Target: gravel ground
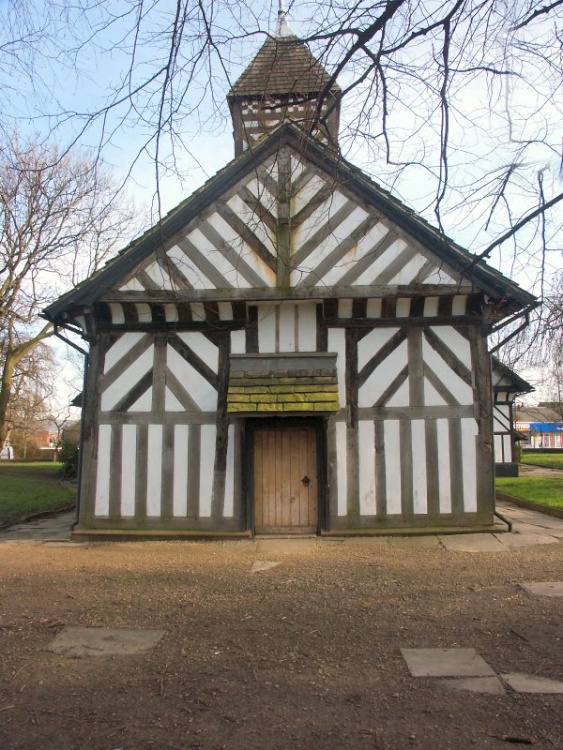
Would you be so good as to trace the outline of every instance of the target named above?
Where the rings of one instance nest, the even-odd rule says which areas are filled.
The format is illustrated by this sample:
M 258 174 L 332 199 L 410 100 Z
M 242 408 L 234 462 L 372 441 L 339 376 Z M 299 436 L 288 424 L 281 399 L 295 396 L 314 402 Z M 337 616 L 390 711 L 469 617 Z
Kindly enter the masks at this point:
M 253 574 L 254 547 L 246 543 L 115 543 L 59 547 L 25 544 L 0 546 L 0 749 L 9 750 L 124 750 L 313 749 L 457 750 L 519 747 L 532 744 L 551 749 L 563 747 L 563 695 L 518 694 L 507 688 L 505 695 L 490 695 L 447 689 L 438 679 L 411 678 L 399 648 L 473 647 L 498 674 L 518 672 L 563 680 L 563 598 L 531 598 L 518 585 L 527 581 L 563 581 L 563 544 L 519 548 L 498 553 L 457 553 L 433 547 L 424 540 L 396 539 L 391 542 L 371 541 L 324 542 L 310 552 L 272 555 L 282 565 Z M 166 634 L 154 650 L 134 656 L 70 659 L 44 650 L 64 625 L 164 629 Z

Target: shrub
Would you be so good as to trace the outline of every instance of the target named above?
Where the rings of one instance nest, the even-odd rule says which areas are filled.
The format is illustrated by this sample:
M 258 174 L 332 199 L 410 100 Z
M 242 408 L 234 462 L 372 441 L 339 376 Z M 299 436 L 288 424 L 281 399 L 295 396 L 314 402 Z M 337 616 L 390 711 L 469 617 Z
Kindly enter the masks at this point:
M 78 441 L 63 437 L 61 440 L 58 458 L 62 465 L 61 470 L 61 476 L 66 479 L 76 479 L 78 474 L 79 448 Z

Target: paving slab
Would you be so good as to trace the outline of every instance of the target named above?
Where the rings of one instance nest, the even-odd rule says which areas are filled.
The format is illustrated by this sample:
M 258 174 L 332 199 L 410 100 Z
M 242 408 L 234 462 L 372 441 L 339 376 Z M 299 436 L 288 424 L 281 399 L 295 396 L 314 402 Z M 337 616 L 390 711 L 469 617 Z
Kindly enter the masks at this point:
M 523 589 L 532 596 L 541 597 L 563 597 L 563 582 L 529 582 L 520 584 Z
M 256 552 L 269 555 L 274 554 L 298 554 L 306 552 L 312 552 L 316 550 L 317 542 L 316 537 L 310 538 L 288 538 L 266 539 L 260 539 L 256 540 Z
M 496 677 L 483 677 L 453 678 L 441 680 L 438 683 L 452 690 L 463 690 L 480 693 L 502 695 L 506 692 L 500 680 Z
M 495 676 L 494 671 L 473 648 L 428 648 L 406 649 L 402 648 L 401 652 L 413 677 L 470 677 Z
M 277 567 L 282 564 L 280 562 L 268 561 L 264 561 L 256 560 L 251 567 L 250 572 L 253 573 L 262 572 Z
M 399 537 L 393 537 L 389 538 L 389 544 L 394 547 L 402 549 L 440 549 L 442 545 L 439 538 L 434 535 L 423 536 Z
M 448 551 L 467 552 L 506 552 L 507 548 L 499 542 L 495 535 L 483 533 L 478 533 L 474 534 L 448 535 L 439 536 L 439 540 Z
M 550 694 L 563 694 L 563 681 L 559 681 L 547 678 L 518 673 L 502 674 L 502 679 L 515 691 L 521 693 Z
M 558 544 L 559 540 L 553 536 L 547 534 L 533 533 L 509 533 L 507 534 L 495 535 L 498 540 L 503 546 L 511 548 L 525 547 L 537 545 Z
M 391 538 L 386 536 L 352 536 L 336 538 L 326 537 L 319 537 L 318 542 L 320 546 L 342 545 L 351 546 L 366 546 L 374 548 L 384 548 L 388 546 Z
M 165 630 L 122 629 L 106 628 L 65 627 L 55 638 L 47 648 L 47 650 L 68 657 L 91 657 L 118 655 L 131 655 L 145 651 L 153 647 L 160 641 L 164 634 Z

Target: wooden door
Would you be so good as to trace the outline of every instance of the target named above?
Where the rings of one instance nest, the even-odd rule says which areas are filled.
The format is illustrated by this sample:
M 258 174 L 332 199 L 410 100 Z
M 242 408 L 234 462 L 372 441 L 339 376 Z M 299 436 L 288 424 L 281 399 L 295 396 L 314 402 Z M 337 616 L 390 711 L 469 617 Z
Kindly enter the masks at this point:
M 288 426 L 261 426 L 254 429 L 254 457 L 253 480 L 254 504 L 254 525 L 256 533 L 316 533 L 318 524 L 317 432 L 313 425 L 297 426 L 293 424 Z

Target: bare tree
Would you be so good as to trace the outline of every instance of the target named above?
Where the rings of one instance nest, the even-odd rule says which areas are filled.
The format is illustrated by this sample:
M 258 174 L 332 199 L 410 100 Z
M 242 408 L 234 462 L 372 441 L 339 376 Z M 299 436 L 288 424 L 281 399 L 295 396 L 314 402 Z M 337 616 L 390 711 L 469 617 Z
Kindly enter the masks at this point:
M 53 146 L 42 146 L 36 140 L 26 141 L 14 134 L 0 145 L 0 445 L 4 443 L 7 427 L 6 418 L 11 397 L 24 381 L 34 360 L 32 354 L 39 344 L 53 334 L 52 325 L 38 325 L 38 316 L 42 308 L 60 292 L 95 271 L 117 242 L 123 244 L 131 225 L 131 210 L 115 200 L 115 190 L 111 179 L 98 162 L 70 155 Z

